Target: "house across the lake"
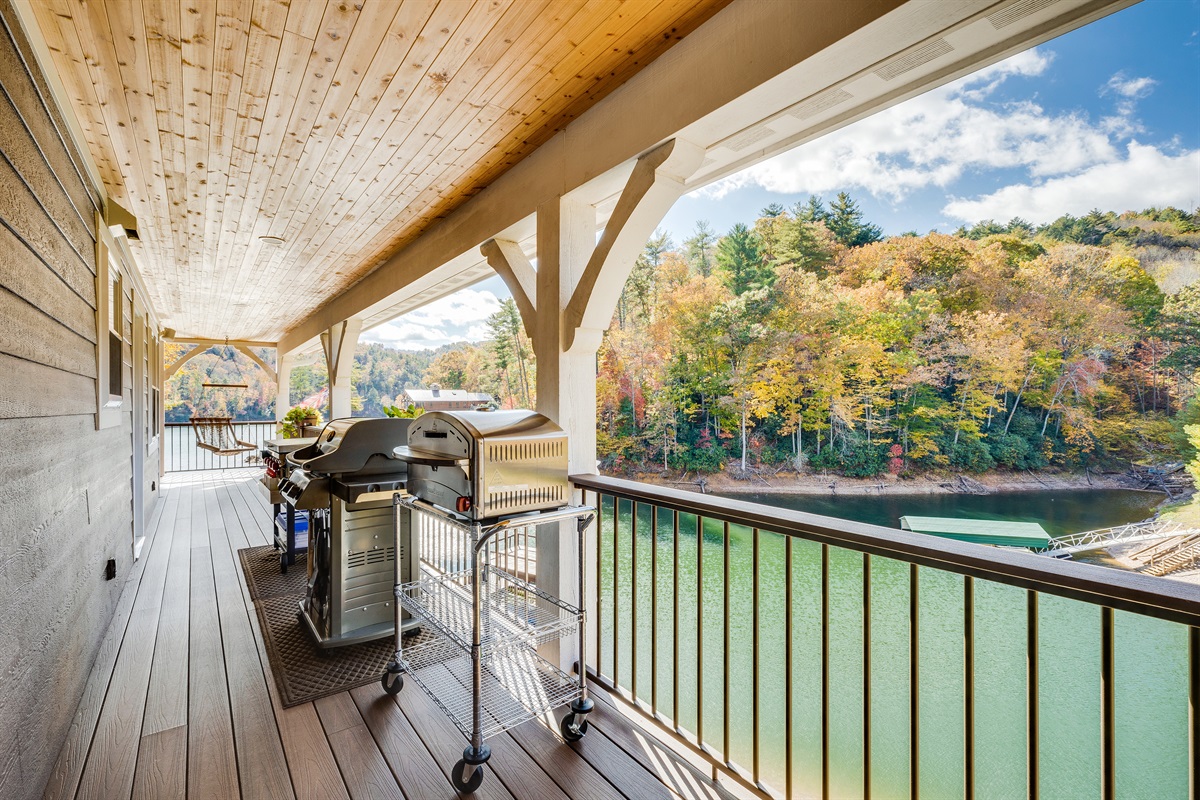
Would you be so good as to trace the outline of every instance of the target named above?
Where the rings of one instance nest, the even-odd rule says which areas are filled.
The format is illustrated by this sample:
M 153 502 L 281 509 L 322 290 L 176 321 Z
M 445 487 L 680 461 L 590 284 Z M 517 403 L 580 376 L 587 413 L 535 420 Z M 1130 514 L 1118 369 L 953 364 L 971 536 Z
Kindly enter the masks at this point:
M 405 389 L 404 396 L 406 403 L 428 411 L 438 411 L 471 410 L 493 402 L 492 394 L 473 392 L 457 389 L 443 389 L 437 384 L 433 384 L 427 389 Z

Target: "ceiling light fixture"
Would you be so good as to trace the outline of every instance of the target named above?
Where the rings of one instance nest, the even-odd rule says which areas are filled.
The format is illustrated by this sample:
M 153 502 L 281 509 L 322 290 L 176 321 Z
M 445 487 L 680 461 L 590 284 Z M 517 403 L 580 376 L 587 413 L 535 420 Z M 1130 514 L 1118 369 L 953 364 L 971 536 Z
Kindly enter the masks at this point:
M 270 235 L 264 235 L 257 238 L 264 244 L 275 246 L 283 245 L 285 241 L 282 237 Z

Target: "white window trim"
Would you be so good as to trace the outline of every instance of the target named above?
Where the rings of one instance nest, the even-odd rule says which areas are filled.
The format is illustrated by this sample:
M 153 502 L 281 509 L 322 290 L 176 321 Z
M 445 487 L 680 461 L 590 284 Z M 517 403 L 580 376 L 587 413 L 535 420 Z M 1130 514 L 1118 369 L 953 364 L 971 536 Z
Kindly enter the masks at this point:
M 112 319 L 114 293 L 123 300 L 123 279 L 119 268 L 112 260 L 115 247 L 111 232 L 105 226 L 103 217 L 97 211 L 96 276 L 96 360 L 97 366 L 96 389 L 96 430 L 119 426 L 124 408 L 124 395 L 110 395 L 110 332 L 116 333 L 120 342 L 124 340 L 122 333 L 116 326 L 122 325 L 120 319 Z M 116 280 L 110 283 L 110 270 L 116 272 Z

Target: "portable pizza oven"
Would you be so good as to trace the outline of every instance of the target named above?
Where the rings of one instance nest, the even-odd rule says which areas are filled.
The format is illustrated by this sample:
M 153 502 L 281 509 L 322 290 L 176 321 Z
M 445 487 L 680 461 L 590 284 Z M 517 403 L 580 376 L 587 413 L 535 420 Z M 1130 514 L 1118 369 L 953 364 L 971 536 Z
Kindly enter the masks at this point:
M 393 633 L 395 582 L 413 580 L 416 561 L 411 535 L 396 537 L 393 530 L 392 500 L 396 493 L 404 491 L 407 479 L 407 465 L 392 458 L 393 449 L 406 443 L 410 419 L 337 419 L 328 423 L 313 444 L 286 456 L 293 469 L 279 489 L 285 500 L 297 508 L 310 511 L 308 579 L 305 597 L 299 602 L 301 621 L 319 646 L 329 648 L 384 637 Z
M 393 457 L 408 464 L 408 492 L 420 499 L 479 522 L 517 514 L 565 507 L 570 500 L 566 433 L 543 415 L 527 410 L 491 411 L 432 411 L 415 418 L 409 430 L 409 444 L 395 449 Z

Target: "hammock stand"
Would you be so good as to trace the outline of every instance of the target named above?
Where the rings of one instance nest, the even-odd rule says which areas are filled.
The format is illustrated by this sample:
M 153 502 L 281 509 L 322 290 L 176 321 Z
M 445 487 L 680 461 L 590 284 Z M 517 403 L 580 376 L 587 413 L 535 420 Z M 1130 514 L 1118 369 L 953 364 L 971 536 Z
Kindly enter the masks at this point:
M 190 422 L 195 433 L 197 446 L 220 456 L 229 456 L 257 450 L 257 445 L 237 439 L 230 417 L 222 416 L 215 417 L 191 417 Z

